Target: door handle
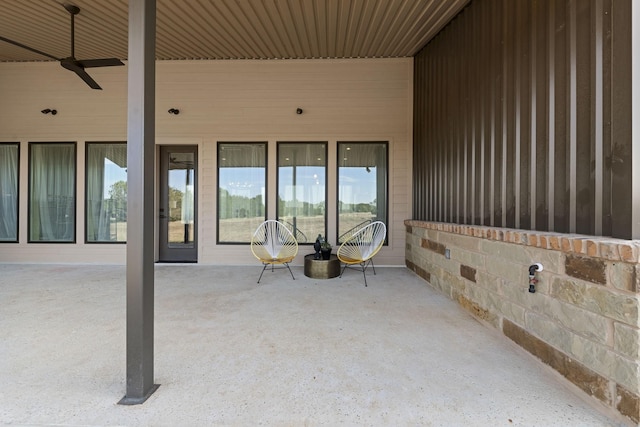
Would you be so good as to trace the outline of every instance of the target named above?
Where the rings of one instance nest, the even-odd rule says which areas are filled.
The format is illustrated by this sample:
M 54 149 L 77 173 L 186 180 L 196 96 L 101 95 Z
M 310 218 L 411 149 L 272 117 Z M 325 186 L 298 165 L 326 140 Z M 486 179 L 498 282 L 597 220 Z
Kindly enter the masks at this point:
M 159 218 L 161 219 L 165 219 L 168 217 L 165 215 L 159 215 Z

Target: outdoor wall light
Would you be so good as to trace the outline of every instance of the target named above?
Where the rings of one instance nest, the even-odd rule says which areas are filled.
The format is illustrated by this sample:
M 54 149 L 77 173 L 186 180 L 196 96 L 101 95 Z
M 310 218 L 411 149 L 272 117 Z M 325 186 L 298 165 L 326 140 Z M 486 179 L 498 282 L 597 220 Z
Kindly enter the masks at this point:
M 296 114 L 300 115 L 301 114 L 303 113 L 303 109 L 301 108 L 297 108 L 296 110 Z
M 175 108 L 170 108 L 168 111 L 169 114 L 178 115 L 180 112 L 180 110 Z
M 46 109 L 41 110 L 41 113 L 45 114 L 49 114 L 55 115 L 57 114 L 57 110 L 53 109 L 46 108 Z

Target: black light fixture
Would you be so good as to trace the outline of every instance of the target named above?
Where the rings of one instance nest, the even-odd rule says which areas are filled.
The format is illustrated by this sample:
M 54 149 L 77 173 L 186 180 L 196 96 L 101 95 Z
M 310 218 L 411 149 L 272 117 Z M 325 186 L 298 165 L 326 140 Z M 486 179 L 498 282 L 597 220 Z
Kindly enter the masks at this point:
M 168 111 L 169 114 L 178 115 L 180 112 L 180 110 L 175 108 L 170 108 Z
M 50 114 L 55 115 L 57 114 L 57 110 L 55 109 L 51 109 L 48 108 L 41 110 L 41 113 L 46 114 Z
M 303 113 L 303 109 L 298 107 L 296 110 L 296 114 L 300 115 L 301 114 Z

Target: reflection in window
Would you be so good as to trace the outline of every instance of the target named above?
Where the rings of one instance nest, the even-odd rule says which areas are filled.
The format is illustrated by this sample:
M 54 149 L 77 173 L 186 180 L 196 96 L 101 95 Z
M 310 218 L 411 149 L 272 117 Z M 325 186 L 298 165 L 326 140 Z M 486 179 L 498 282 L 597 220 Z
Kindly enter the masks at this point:
M 86 154 L 86 238 L 87 242 L 126 242 L 127 234 L 127 174 L 126 170 L 127 156 L 127 150 L 126 143 L 88 143 Z
M 75 242 L 75 143 L 30 143 L 29 217 L 29 242 Z
M 355 142 L 338 142 L 338 226 L 339 244 L 354 230 L 373 221 L 379 220 L 387 224 L 387 181 L 388 177 L 387 156 L 388 149 L 386 142 L 375 142 L 369 143 Z
M 250 243 L 252 234 L 266 218 L 266 143 L 218 143 L 218 241 L 225 243 Z
M 18 154 L 19 148 L 17 143 L 13 144 L 0 144 L 0 242 L 18 242 Z
M 318 234 L 326 236 L 326 143 L 278 143 L 278 198 L 277 215 L 278 219 L 288 225 L 299 243 L 313 243 Z
M 168 187 L 168 239 L 167 243 L 169 248 L 193 248 L 195 245 L 195 200 L 194 195 L 196 162 L 194 152 L 187 152 L 171 151 L 169 154 Z

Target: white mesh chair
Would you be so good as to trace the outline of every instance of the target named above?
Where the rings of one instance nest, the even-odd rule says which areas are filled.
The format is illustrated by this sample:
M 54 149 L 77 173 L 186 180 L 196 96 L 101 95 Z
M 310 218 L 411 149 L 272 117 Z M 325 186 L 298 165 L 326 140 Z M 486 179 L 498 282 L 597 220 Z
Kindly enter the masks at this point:
M 270 265 L 273 271 L 277 264 L 284 265 L 290 272 L 293 279 L 295 278 L 288 264 L 294 259 L 298 252 L 298 243 L 289 229 L 281 222 L 274 220 L 267 220 L 260 225 L 253 234 L 251 242 L 251 250 L 254 256 L 263 263 L 263 269 L 258 280 L 258 284 L 266 268 Z
M 375 221 L 365 226 L 349 237 L 339 247 L 337 253 L 337 257 L 344 266 L 340 275 L 341 278 L 347 267 L 355 266 L 357 264 L 360 266 L 364 276 L 365 286 L 367 285 L 365 269 L 371 264 L 375 275 L 375 267 L 373 264 L 373 256 L 381 249 L 386 237 L 386 227 L 384 223 L 380 221 Z

